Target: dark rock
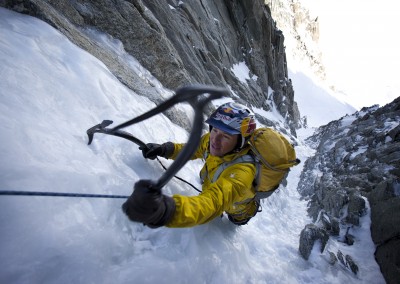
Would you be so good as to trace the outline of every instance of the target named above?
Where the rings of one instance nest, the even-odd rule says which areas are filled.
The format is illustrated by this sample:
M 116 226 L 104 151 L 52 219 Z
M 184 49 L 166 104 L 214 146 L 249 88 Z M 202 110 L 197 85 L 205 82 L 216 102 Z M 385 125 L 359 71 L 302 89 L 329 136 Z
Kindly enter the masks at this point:
M 366 213 L 367 205 L 363 196 L 367 197 L 371 210 L 371 236 L 377 248 L 376 259 L 386 280 L 396 284 L 394 275 L 400 275 L 398 268 L 399 258 L 398 242 L 393 242 L 400 237 L 400 145 L 399 137 L 400 102 L 400 97 L 380 108 L 376 106 L 365 108 L 346 119 L 353 119 L 352 123 L 341 123 L 342 120 L 334 121 L 318 129 L 315 134 L 307 139 L 307 143 L 316 149 L 316 153 L 305 162 L 300 178 L 298 189 L 303 198 L 309 201 L 309 207 L 308 212 L 315 221 L 322 210 L 329 215 L 337 218 L 343 227 L 359 226 L 360 218 Z M 338 260 L 347 265 L 356 274 L 359 269 L 348 259 L 346 260 L 342 254 L 338 252 Z M 354 243 L 355 237 L 347 232 L 343 241 L 350 245 Z M 329 230 L 333 226 L 325 222 L 324 226 Z
M 373 206 L 378 203 L 395 197 L 395 188 L 398 183 L 400 182 L 392 179 L 388 179 L 377 184 L 374 188 L 368 195 L 368 199 L 369 199 L 372 206 Z
M 353 245 L 355 240 L 355 237 L 349 233 L 350 227 L 349 227 L 346 232 L 346 233 L 344 237 L 344 242 L 349 245 Z
M 365 202 L 363 198 L 357 194 L 353 194 L 349 196 L 348 209 L 348 216 L 346 217 L 346 221 L 351 224 L 358 226 L 359 224 L 359 217 L 363 216 L 365 213 Z
M 354 274 L 357 274 L 359 270 L 358 266 L 354 261 L 350 255 L 346 255 L 345 260 L 347 265 Z
M 302 231 L 300 237 L 299 251 L 301 255 L 304 259 L 308 260 L 315 242 L 315 241 L 320 240 L 321 242 L 321 254 L 324 250 L 326 245 L 329 238 L 329 234 L 325 231 L 325 229 L 318 227 L 313 224 L 309 224 L 305 226 L 305 227 Z
M 379 246 L 378 247 L 375 253 L 376 261 L 380 265 L 382 273 L 385 279 L 388 284 L 399 284 L 400 266 L 400 239 L 398 235 L 397 237 Z
M 333 252 L 329 251 L 329 259 L 328 261 L 331 265 L 335 265 L 338 260 L 336 256 Z
M 327 213 L 323 212 L 321 215 L 321 221 L 325 230 L 329 233 L 334 236 L 338 236 L 340 232 L 339 221 L 337 218 L 329 216 Z
M 380 244 L 385 242 L 390 239 L 400 236 L 400 197 L 395 197 L 378 203 L 372 206 L 371 207 L 372 211 L 371 218 L 372 223 L 371 226 L 371 235 L 373 240 L 376 244 Z
M 338 249 L 337 256 L 338 259 L 342 265 L 346 266 L 346 263 L 343 253 L 339 250 Z

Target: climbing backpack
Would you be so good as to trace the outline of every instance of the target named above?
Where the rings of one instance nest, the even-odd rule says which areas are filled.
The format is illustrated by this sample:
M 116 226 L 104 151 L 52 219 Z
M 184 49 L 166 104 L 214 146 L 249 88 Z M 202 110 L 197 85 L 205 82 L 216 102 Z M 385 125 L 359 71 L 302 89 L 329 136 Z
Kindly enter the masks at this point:
M 296 158 L 294 147 L 282 134 L 270 128 L 260 128 L 255 130 L 249 139 L 248 142 L 249 147 L 245 147 L 242 151 L 238 153 L 238 157 L 231 161 L 223 164 L 219 167 L 214 175 L 213 179 L 217 180 L 220 174 L 228 167 L 234 164 L 241 163 L 254 163 L 256 167 L 256 175 L 253 183 L 256 193 L 256 199 L 261 199 L 266 198 L 272 194 L 286 177 L 291 167 L 299 164 L 300 160 Z

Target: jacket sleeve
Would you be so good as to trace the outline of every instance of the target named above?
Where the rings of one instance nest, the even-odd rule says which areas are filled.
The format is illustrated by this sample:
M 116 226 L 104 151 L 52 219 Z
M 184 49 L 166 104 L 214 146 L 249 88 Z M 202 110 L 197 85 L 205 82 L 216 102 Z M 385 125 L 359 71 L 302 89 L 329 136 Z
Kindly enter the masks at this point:
M 204 135 L 203 135 L 201 139 L 200 144 L 198 148 L 194 154 L 191 159 L 193 160 L 196 159 L 203 158 L 204 152 L 208 150 L 209 133 L 208 133 Z M 183 149 L 186 144 L 184 143 L 174 143 L 174 149 L 173 153 L 169 158 L 174 160 L 178 156 L 179 152 Z
M 219 216 L 225 211 L 233 210 L 236 203 L 240 203 L 247 199 L 254 197 L 254 193 L 252 190 L 252 184 L 255 173 L 255 166 L 252 164 L 236 164 L 225 170 L 217 181 L 204 188 L 201 194 L 197 196 L 191 196 L 173 195 L 176 205 L 176 210 L 172 219 L 167 225 L 167 227 L 190 227 L 206 223 Z

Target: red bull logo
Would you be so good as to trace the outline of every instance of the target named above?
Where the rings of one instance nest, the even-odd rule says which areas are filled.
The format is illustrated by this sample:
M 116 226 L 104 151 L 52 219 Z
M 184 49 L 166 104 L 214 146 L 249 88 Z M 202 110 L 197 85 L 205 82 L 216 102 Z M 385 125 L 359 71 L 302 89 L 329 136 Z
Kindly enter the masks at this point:
M 227 106 L 227 107 L 222 108 L 217 111 L 214 116 L 215 118 L 215 119 L 223 121 L 230 121 L 236 117 L 237 112 L 234 108 L 230 107 Z
M 225 113 L 234 114 L 235 114 L 235 113 L 234 109 L 230 107 L 225 107 L 227 108 L 223 108 L 223 110 Z
M 256 124 L 254 119 L 249 117 L 248 117 L 244 119 L 243 120 L 241 124 L 240 129 L 240 130 L 243 137 L 246 137 L 252 134 L 256 128 Z

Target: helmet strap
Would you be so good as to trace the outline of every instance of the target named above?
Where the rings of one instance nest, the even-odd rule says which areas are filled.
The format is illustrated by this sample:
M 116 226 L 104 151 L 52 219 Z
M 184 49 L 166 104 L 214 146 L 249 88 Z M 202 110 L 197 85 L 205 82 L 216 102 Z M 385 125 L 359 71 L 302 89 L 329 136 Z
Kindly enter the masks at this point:
M 238 138 L 237 144 L 234 150 L 235 152 L 239 152 L 244 146 L 246 143 L 247 139 L 245 139 L 241 134 Z

